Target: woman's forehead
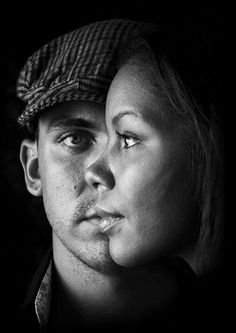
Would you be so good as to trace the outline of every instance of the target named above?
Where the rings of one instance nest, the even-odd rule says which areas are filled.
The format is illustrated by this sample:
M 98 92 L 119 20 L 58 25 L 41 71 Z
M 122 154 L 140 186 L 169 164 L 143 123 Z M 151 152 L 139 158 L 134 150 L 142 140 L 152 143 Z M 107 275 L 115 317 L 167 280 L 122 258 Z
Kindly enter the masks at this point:
M 154 76 L 151 66 L 143 65 L 142 62 L 138 62 L 132 63 L 128 62 L 122 66 L 118 72 L 113 80 L 110 88 L 108 94 L 108 103 L 112 101 L 119 101 L 121 102 L 128 99 L 132 102 L 143 100 L 143 102 L 147 102 L 148 98 L 150 100 L 156 99 L 157 95 L 157 90 L 153 80 Z
M 122 65 L 112 82 L 108 94 L 106 108 L 106 120 L 108 124 L 121 112 L 132 111 L 139 113 L 142 119 L 146 121 L 159 130 L 161 129 L 167 133 L 176 132 L 177 128 L 185 137 L 189 131 L 190 125 L 186 118 L 180 117 L 169 100 L 169 97 L 165 90 L 164 83 L 157 66 L 151 56 L 137 54 Z
M 152 112 L 155 117 L 166 117 L 170 112 L 170 106 L 167 99 L 162 90 L 156 83 L 157 82 L 156 78 L 158 73 L 153 63 L 150 59 L 144 63 L 144 58 L 142 57 L 136 56 L 128 61 L 120 68 L 111 85 L 108 93 L 106 109 L 106 113 L 113 114 L 122 109 L 128 109 L 133 108 L 142 112 Z

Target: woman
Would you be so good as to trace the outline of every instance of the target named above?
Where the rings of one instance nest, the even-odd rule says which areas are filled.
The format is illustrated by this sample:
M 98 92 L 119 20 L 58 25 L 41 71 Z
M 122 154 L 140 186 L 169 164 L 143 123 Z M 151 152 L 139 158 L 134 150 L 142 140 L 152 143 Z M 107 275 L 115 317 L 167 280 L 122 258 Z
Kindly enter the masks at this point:
M 154 191 L 149 202 L 155 209 L 160 204 L 161 210 L 157 209 L 151 219 L 162 215 L 165 205 L 168 213 L 177 218 L 166 218 L 173 220 L 175 225 L 179 215 L 180 227 L 176 236 L 170 241 L 171 230 L 167 238 L 170 242 L 163 253 L 178 254 L 187 260 L 196 274 L 200 276 L 211 272 L 219 266 L 222 241 L 223 203 L 222 191 L 223 175 L 223 165 L 222 136 L 218 116 L 220 109 L 220 91 L 216 75 L 205 37 L 198 32 L 179 25 L 156 28 L 146 33 L 143 39 L 135 39 L 122 49 L 120 53 L 119 70 L 110 88 L 107 101 L 106 120 L 111 143 L 119 137 L 123 155 L 119 155 L 123 170 L 127 169 L 127 181 L 117 179 L 128 187 L 127 202 L 132 195 L 137 198 L 141 193 L 142 197 L 136 206 L 141 210 L 146 207 L 150 213 L 150 208 L 142 203 L 147 198 L 142 183 L 143 178 L 147 177 L 148 193 L 152 190 L 149 181 L 154 185 Z M 149 152 L 153 159 L 153 169 L 149 169 L 150 165 L 140 165 L 141 161 L 149 158 Z M 151 138 L 144 137 L 153 130 L 156 141 L 149 147 Z M 110 125 L 112 121 L 118 126 L 117 120 L 124 119 L 124 125 L 116 128 Z M 165 222 L 163 229 L 164 235 L 168 229 L 169 222 Z M 172 169 L 174 164 L 177 170 L 178 163 L 181 164 L 181 172 Z M 154 172 L 161 180 L 160 184 L 155 182 Z M 132 193 L 132 178 L 137 192 Z M 172 171 L 175 182 L 171 183 Z M 180 253 L 185 246 L 184 255 Z M 175 190 L 180 185 L 179 192 Z M 120 160 L 117 153 L 116 159 Z
M 124 46 L 120 53 L 117 73 L 109 90 L 106 106 L 106 124 L 108 132 L 108 143 L 103 153 L 87 172 L 87 178 L 91 185 L 105 189 L 102 196 L 108 206 L 114 205 L 121 219 L 117 222 L 105 223 L 103 232 L 109 237 L 109 252 L 112 259 L 119 266 L 129 268 L 156 262 L 166 262 L 159 269 L 170 266 L 162 291 L 151 296 L 162 300 L 157 307 L 159 311 L 173 308 L 183 314 L 196 314 L 194 310 L 203 311 L 204 305 L 208 308 L 210 295 L 204 295 L 205 289 L 198 289 L 203 277 L 215 272 L 220 266 L 222 250 L 223 201 L 222 194 L 223 172 L 222 137 L 217 115 L 220 105 L 219 92 L 210 57 L 205 46 L 206 42 L 199 32 L 187 30 L 180 27 L 169 26 L 150 30 L 142 38 L 134 39 Z M 178 283 L 172 285 L 170 301 L 168 291 L 169 286 L 166 282 L 170 277 L 170 273 L 177 277 Z M 185 315 L 184 320 L 194 319 Z

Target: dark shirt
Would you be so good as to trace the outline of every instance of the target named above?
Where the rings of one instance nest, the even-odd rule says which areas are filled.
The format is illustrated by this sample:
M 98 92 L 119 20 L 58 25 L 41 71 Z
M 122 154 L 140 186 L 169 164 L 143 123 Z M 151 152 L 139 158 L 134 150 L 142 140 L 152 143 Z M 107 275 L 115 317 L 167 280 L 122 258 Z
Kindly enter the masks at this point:
M 217 321 L 221 324 L 220 318 L 215 317 L 218 313 L 216 304 L 212 305 L 211 294 L 209 291 L 209 284 L 205 284 L 197 277 L 186 262 L 182 259 L 178 257 L 166 260 L 166 264 L 174 275 L 177 282 L 178 290 L 178 296 L 173 301 L 168 309 L 164 311 L 157 310 L 154 314 L 153 312 L 150 317 L 137 327 L 130 327 L 127 323 L 127 327 L 122 327 L 122 331 L 127 328 L 127 332 L 137 331 L 137 328 L 146 329 L 153 327 L 152 331 L 157 332 L 159 331 L 164 332 L 175 329 L 180 329 L 184 332 L 193 332 L 209 327 L 214 328 Z M 19 314 L 19 322 L 18 327 L 21 332 L 51 332 L 48 325 L 42 327 L 42 323 L 48 322 L 40 319 L 35 310 L 35 301 L 42 285 L 43 280 L 50 264 L 52 260 L 52 252 L 50 249 L 45 255 L 37 269 L 28 288 L 26 297 L 22 308 Z M 88 328 L 81 326 L 81 331 L 88 332 Z M 117 327 L 112 327 L 108 326 L 108 330 L 117 328 L 117 331 L 121 329 Z M 48 309 L 50 309 L 50 297 L 48 297 L 49 304 Z M 91 324 L 91 332 L 95 328 Z M 103 327 L 98 327 L 104 330 Z M 136 300 L 141 302 L 143 300 Z M 53 273 L 52 280 L 53 282 Z

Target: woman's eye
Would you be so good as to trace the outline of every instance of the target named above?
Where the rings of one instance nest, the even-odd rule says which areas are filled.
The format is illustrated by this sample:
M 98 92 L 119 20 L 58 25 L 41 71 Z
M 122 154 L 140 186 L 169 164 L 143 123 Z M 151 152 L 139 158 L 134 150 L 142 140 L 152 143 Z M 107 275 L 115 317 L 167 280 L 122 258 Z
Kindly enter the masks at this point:
M 122 149 L 128 149 L 134 146 L 140 142 L 140 140 L 139 139 L 128 135 L 122 134 L 121 134 L 117 132 L 118 136 L 122 138 L 123 146 L 122 144 Z
M 124 148 L 126 148 L 126 149 L 131 147 L 138 143 L 138 140 L 133 138 L 128 137 L 124 137 L 124 141 L 125 145 Z

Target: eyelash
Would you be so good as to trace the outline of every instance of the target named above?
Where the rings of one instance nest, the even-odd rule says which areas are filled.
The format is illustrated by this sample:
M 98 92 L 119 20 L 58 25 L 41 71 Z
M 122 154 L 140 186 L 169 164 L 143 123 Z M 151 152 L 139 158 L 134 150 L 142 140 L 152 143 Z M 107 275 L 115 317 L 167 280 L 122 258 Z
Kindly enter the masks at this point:
M 121 138 L 124 140 L 125 146 L 121 148 L 124 149 L 128 149 L 132 148 L 138 144 L 140 143 L 140 139 L 135 136 L 132 134 L 123 134 L 116 131 L 116 134 Z M 128 139 L 131 139 L 136 141 L 132 146 L 128 147 L 125 141 L 126 140 Z

